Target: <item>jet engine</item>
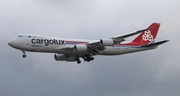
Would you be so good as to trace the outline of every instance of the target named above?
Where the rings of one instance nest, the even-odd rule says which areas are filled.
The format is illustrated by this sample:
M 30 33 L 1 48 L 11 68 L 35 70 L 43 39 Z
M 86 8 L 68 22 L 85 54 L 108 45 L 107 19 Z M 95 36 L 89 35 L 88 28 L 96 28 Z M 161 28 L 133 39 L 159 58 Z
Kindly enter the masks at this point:
M 112 46 L 114 43 L 115 42 L 111 39 L 101 39 L 100 41 L 100 45 L 103 46 Z
M 88 48 L 87 47 L 86 45 L 74 45 L 74 51 L 77 52 L 86 52 Z
M 54 57 L 56 61 L 66 61 L 68 58 L 69 57 L 63 54 L 55 54 Z

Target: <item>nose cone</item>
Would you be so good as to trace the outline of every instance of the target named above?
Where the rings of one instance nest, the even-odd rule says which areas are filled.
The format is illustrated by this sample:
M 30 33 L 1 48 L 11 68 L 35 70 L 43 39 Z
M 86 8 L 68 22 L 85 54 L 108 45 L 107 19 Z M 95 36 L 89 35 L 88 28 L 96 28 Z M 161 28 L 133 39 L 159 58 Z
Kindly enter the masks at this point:
M 18 43 L 16 39 L 11 40 L 9 43 L 8 41 L 8 45 L 14 48 L 18 48 Z
M 11 41 L 7 43 L 9 44 L 8 45 L 12 47 L 13 46 L 13 42 Z

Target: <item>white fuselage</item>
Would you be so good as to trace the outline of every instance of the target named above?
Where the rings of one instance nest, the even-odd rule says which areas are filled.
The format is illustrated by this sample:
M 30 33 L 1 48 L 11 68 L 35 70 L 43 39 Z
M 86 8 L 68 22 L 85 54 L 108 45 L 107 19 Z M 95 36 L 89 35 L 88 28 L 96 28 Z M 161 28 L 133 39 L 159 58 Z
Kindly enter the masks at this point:
M 88 42 L 93 41 L 95 40 L 91 40 L 75 39 L 57 38 L 44 36 L 34 35 L 21 35 L 9 42 L 9 46 L 10 45 L 15 48 L 21 50 L 35 52 L 42 52 L 55 53 L 64 54 L 68 54 L 72 55 L 81 54 L 81 52 L 75 52 L 74 50 L 66 51 L 68 50 L 63 50 L 63 48 L 73 47 L 74 45 L 83 44 L 88 44 Z M 141 51 L 153 49 L 157 48 L 155 47 L 149 47 L 133 46 L 124 46 L 120 44 L 119 44 L 112 46 L 105 46 L 105 50 L 104 50 L 100 53 L 97 55 L 117 55 L 129 53 Z M 83 52 L 82 54 L 84 54 Z

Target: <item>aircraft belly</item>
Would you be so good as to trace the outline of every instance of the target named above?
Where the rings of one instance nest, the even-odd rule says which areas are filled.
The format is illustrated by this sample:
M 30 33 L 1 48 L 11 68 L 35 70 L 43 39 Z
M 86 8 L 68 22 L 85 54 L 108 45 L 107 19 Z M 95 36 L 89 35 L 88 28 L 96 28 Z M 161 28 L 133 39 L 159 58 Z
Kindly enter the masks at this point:
M 54 53 L 54 48 L 55 50 L 56 46 L 48 46 L 40 45 L 30 44 L 32 45 L 23 46 L 23 48 L 22 49 L 26 51 L 39 52 L 47 52 Z

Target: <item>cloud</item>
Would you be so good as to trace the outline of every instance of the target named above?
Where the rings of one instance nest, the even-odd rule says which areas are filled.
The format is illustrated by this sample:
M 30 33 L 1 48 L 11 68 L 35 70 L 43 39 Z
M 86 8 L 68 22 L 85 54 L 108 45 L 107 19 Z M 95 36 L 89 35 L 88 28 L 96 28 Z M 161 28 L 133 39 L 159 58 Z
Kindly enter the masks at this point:
M 158 96 L 160 95 L 167 96 L 171 95 L 175 96 L 179 96 L 179 85 L 180 75 L 178 74 L 180 69 L 178 56 L 180 57 L 178 53 L 180 46 L 178 45 L 179 37 L 179 17 L 180 13 L 176 10 L 179 9 L 179 1 L 175 0 L 169 1 L 158 0 L 144 1 L 143 0 L 133 1 L 128 0 L 124 1 L 110 0 L 112 1 L 104 0 L 89 0 L 85 1 L 81 0 L 74 1 L 66 0 L 38 0 L 34 1 L 22 0 L 12 0 L 14 1 L 0 0 L 0 42 L 1 46 L 0 55 L 0 95 L 4 96 L 8 96 L 12 95 L 16 96 L 33 95 L 41 95 L 45 96 L 54 95 L 76 95 L 74 96 L 85 95 L 90 96 L 94 95 L 107 96 L 112 95 L 117 96 L 121 95 L 126 96 L 133 95 L 137 96 L 141 95 L 152 96 Z M 27 52 L 27 58 L 23 60 L 21 51 L 13 49 L 7 45 L 8 41 L 20 34 L 36 34 L 52 36 L 56 37 L 79 38 L 97 39 L 119 35 L 145 28 L 153 22 L 161 22 L 161 27 L 157 37 L 157 41 L 168 39 L 171 41 L 165 44 L 164 44 L 155 50 L 118 56 L 96 56 L 94 61 L 89 63 L 84 63 L 77 65 L 76 63 L 60 62 L 55 61 L 53 57 L 54 54 L 34 53 Z M 126 39 L 130 41 L 135 37 L 133 37 Z

